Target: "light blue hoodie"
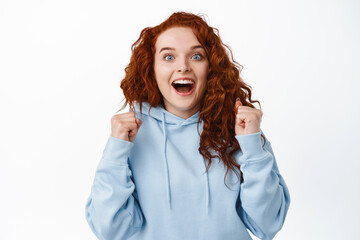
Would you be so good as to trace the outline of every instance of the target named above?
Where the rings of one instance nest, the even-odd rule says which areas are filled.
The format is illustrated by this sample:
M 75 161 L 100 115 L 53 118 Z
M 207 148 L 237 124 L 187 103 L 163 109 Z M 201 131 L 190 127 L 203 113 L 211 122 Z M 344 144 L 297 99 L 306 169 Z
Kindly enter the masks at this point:
M 199 112 L 185 120 L 170 113 L 161 107 L 151 108 L 149 113 L 149 104 L 143 103 L 142 118 L 139 112 L 139 108 L 136 104 L 136 114 L 143 122 L 133 143 L 115 138 L 110 135 L 96 171 L 92 189 L 86 205 L 86 218 L 92 230 L 99 239 L 104 240 L 244 240 L 251 239 L 247 229 L 261 239 L 272 239 L 282 227 L 286 216 L 290 201 L 289 193 L 285 183 L 279 172 L 271 146 L 267 139 L 265 145 L 260 135 L 262 131 L 252 134 L 235 136 L 242 150 L 235 154 L 236 161 L 240 164 L 244 180 L 241 184 L 234 172 L 229 171 L 226 182 L 231 191 L 224 184 L 226 166 L 218 159 L 214 159 L 208 172 L 203 157 L 198 152 L 200 139 L 197 127 Z M 202 120 L 198 128 L 201 134 Z

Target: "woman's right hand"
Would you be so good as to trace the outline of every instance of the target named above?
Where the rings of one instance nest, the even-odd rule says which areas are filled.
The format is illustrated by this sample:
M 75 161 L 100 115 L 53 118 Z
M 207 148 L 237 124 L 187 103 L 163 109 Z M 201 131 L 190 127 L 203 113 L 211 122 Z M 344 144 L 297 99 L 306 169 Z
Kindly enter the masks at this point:
M 128 113 L 117 114 L 111 117 L 111 136 L 122 140 L 133 142 L 142 123 L 142 121 L 141 120 L 136 118 L 135 116 L 135 112 L 126 112 Z

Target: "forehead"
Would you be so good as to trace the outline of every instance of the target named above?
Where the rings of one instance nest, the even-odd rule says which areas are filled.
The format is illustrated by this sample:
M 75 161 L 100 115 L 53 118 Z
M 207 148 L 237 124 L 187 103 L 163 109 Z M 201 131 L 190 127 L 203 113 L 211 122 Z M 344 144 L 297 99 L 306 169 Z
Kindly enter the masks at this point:
M 169 29 L 168 29 L 160 34 L 157 39 L 155 45 L 155 47 L 158 51 L 158 49 L 163 47 L 184 48 L 188 48 L 200 44 L 197 38 L 190 27 L 174 27 Z

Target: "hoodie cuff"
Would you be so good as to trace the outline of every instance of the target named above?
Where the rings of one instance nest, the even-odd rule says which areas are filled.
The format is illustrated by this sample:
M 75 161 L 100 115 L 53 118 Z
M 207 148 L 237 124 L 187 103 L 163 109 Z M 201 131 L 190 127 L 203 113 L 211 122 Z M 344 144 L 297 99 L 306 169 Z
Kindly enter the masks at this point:
M 128 160 L 129 154 L 131 149 L 134 144 L 131 142 L 123 140 L 113 137 L 110 135 L 107 142 L 106 146 L 103 152 L 103 160 L 108 161 L 122 165 L 128 164 Z
M 248 159 L 255 158 L 253 157 L 258 156 L 266 152 L 263 148 L 262 145 L 263 145 L 261 135 L 261 131 L 258 131 L 260 132 L 249 134 L 243 135 L 239 135 L 235 136 L 239 144 L 244 155 L 246 155 Z

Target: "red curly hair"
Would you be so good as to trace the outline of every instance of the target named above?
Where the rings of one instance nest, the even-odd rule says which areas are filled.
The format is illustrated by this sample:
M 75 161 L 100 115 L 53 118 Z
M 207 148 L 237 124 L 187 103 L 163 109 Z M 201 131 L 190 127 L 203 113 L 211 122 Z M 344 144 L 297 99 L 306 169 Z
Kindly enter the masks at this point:
M 132 55 L 129 63 L 125 70 L 125 76 L 120 86 L 123 91 L 126 101 L 122 109 L 128 104 L 133 111 L 135 102 L 140 104 L 140 113 L 142 110 L 142 102 L 148 102 L 150 106 L 155 107 L 163 103 L 162 96 L 158 88 L 154 73 L 154 68 L 155 44 L 158 36 L 166 30 L 172 27 L 190 27 L 200 43 L 204 47 L 209 63 L 209 67 L 210 71 L 207 80 L 207 88 L 204 94 L 200 110 L 199 119 L 203 121 L 203 130 L 200 136 L 200 143 L 199 152 L 207 162 L 206 172 L 211 166 L 212 159 L 217 157 L 222 160 L 227 169 L 224 179 L 224 183 L 229 170 L 233 170 L 242 182 L 242 172 L 239 173 L 240 165 L 236 163 L 233 154 L 238 151 L 240 147 L 235 137 L 235 104 L 236 98 L 239 98 L 243 105 L 255 108 L 252 103 L 257 103 L 261 106 L 259 101 L 251 99 L 251 87 L 244 82 L 239 75 L 243 67 L 233 60 L 233 55 L 231 49 L 221 41 L 218 29 L 210 27 L 206 22 L 203 17 L 189 13 L 183 12 L 175 12 L 168 19 L 159 25 L 154 27 L 148 27 L 142 30 L 138 39 L 132 46 Z M 265 137 L 262 136 L 265 142 Z

